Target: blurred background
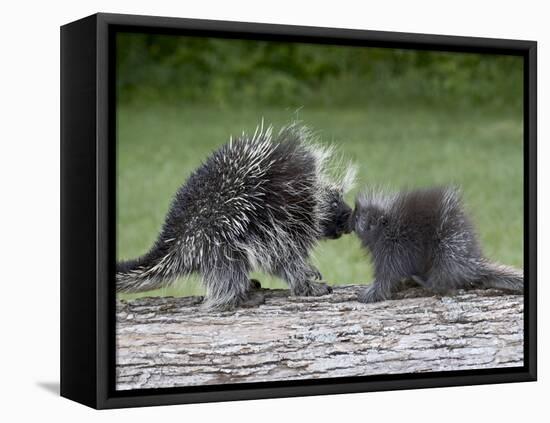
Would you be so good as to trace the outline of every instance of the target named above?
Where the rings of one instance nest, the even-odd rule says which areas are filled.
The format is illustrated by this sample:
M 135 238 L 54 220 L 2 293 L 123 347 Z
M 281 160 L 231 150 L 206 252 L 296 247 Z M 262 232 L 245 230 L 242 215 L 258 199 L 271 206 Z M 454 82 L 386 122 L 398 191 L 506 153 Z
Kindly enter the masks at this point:
M 462 187 L 467 208 L 476 224 L 487 257 L 505 263 L 523 268 L 523 59 L 519 57 L 374 48 L 126 33 L 117 34 L 117 260 L 143 255 L 155 241 L 175 191 L 212 151 L 228 141 L 230 135 L 253 131 L 262 118 L 276 128 L 297 119 L 315 130 L 321 141 L 336 144 L 344 156 L 359 165 L 358 186 L 346 197 L 351 206 L 359 189 L 373 185 L 394 189 L 453 183 Z M 321 242 L 311 258 L 329 284 L 371 283 L 372 271 L 367 253 L 361 249 L 355 235 L 347 235 L 338 240 Z M 204 293 L 197 278 L 185 278 L 168 288 L 147 293 L 121 295 L 126 298 L 148 295 L 192 295 Z M 263 274 L 255 274 L 264 287 L 285 288 L 284 282 Z

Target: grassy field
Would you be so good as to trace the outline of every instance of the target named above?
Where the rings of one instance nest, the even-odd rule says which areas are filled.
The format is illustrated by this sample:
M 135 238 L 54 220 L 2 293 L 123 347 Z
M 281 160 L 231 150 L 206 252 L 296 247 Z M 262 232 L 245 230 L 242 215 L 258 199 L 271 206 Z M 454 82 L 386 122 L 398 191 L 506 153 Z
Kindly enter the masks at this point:
M 359 186 L 347 196 L 351 205 L 358 188 L 375 185 L 394 189 L 452 183 L 462 187 L 467 207 L 474 219 L 487 255 L 493 259 L 507 264 L 523 267 L 523 137 L 521 112 L 490 112 L 477 109 L 451 111 L 425 107 L 372 107 L 331 110 L 319 109 L 286 110 L 261 108 L 244 110 L 186 107 L 151 106 L 147 107 L 120 106 L 118 114 L 117 171 L 117 259 L 128 259 L 145 253 L 155 240 L 175 191 L 210 152 L 228 140 L 230 134 L 253 130 L 262 117 L 277 128 L 296 117 L 317 131 L 321 141 L 336 143 L 344 156 L 359 165 Z M 372 277 L 372 270 L 366 253 L 359 248 L 358 240 L 351 234 L 338 240 L 321 242 L 312 259 L 330 284 L 369 283 Z M 166 295 L 183 296 L 203 293 L 197 278 L 178 280 L 173 287 L 147 293 L 122 296 L 127 299 L 145 295 Z M 286 287 L 282 281 L 259 274 L 263 287 Z

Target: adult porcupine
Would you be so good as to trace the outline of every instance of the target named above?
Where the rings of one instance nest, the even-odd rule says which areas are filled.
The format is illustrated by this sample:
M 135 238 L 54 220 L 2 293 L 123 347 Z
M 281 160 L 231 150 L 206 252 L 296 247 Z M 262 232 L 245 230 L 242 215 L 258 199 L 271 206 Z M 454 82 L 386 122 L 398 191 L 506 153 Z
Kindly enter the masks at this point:
M 463 207 L 459 190 L 455 188 L 432 188 L 409 191 L 405 191 L 390 195 L 374 191 L 365 193 L 358 198 L 350 222 L 351 229 L 355 230 L 364 245 L 371 253 L 375 269 L 375 281 L 359 295 L 359 300 L 366 303 L 390 299 L 403 280 L 411 279 L 433 292 L 440 293 L 469 288 L 497 288 L 519 293 L 523 292 L 523 272 L 509 267 L 492 263 L 483 256 L 474 228 Z
M 353 169 L 349 168 L 338 176 L 332 176 L 333 149 L 313 144 L 311 133 L 303 126 L 291 124 L 273 136 L 271 127 L 264 132 L 261 128 L 251 138 L 244 134 L 215 151 L 189 178 L 176 194 L 157 240 L 149 252 L 138 259 L 117 263 L 116 285 L 118 292 L 140 292 L 166 286 L 177 277 L 197 273 L 201 276 L 206 289 L 205 305 L 216 308 L 229 308 L 260 303 L 263 299 L 260 292 L 254 290 L 247 274 L 255 268 L 285 279 L 294 295 L 317 296 L 331 292 L 329 285 L 312 281 L 321 278 L 320 273 L 307 261 L 309 252 L 321 238 L 337 238 L 349 231 L 349 219 L 352 209 L 343 201 L 343 194 L 353 180 Z

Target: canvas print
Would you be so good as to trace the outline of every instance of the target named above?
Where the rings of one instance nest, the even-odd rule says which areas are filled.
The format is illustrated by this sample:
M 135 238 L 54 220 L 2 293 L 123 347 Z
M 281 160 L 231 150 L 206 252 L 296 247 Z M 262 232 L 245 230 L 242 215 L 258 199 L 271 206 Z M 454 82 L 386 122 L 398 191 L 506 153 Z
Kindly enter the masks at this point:
M 519 56 L 130 32 L 116 32 L 116 273 L 112 276 L 116 297 L 116 389 L 120 391 L 373 376 L 523 367 L 524 161 L 523 58 Z

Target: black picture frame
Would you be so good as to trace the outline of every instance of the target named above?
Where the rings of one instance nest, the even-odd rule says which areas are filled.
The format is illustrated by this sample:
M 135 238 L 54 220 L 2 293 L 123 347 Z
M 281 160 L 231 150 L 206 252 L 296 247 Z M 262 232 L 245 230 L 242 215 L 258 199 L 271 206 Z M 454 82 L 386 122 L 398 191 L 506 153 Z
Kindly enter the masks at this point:
M 533 381 L 537 378 L 536 263 L 536 92 L 537 43 L 528 41 L 294 26 L 98 13 L 61 27 L 61 395 L 96 409 L 314 395 L 513 382 Z M 388 375 L 282 382 L 267 382 L 220 386 L 205 386 L 128 391 L 114 391 L 114 286 L 108 282 L 114 271 L 115 142 L 114 43 L 114 34 L 120 30 L 131 31 L 287 41 L 294 41 L 461 52 L 508 54 L 524 57 L 524 261 L 526 265 L 524 366 L 517 368 L 439 372 L 422 374 Z

